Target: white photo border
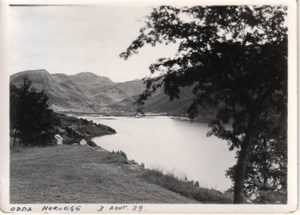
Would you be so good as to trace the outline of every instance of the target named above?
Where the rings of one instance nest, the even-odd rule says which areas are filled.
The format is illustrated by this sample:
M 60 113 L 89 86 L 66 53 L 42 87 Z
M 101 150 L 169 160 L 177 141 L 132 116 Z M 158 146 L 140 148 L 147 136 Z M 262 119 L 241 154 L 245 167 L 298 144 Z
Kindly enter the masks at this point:
M 9 78 L 8 63 L 9 49 L 8 45 L 9 35 L 9 4 L 22 4 L 26 5 L 45 4 L 68 4 L 72 5 L 83 4 L 125 4 L 127 5 L 139 3 L 150 3 L 154 5 L 164 3 L 164 4 L 187 5 L 195 4 L 202 5 L 224 5 L 269 4 L 267 5 L 279 4 L 288 6 L 288 203 L 285 205 L 243 205 L 203 204 L 134 204 L 136 205 L 143 205 L 144 209 L 143 213 L 186 213 L 215 213 L 281 213 L 296 212 L 298 204 L 298 186 L 297 182 L 298 178 L 298 170 L 297 161 L 298 161 L 297 134 L 297 71 L 297 2 L 290 0 L 255 0 L 251 1 L 231 0 L 233 1 L 215 0 L 206 1 L 200 0 L 144 0 L 142 1 L 134 0 L 47 0 L 6 0 L 0 1 L 1 49 L 0 60 L 1 58 L 0 66 L 1 70 L 0 75 L 1 96 L 2 102 L 0 112 L 2 124 L 0 132 L 1 142 L 0 158 L 1 162 L 0 171 L 0 210 L 5 213 L 16 212 L 16 208 L 31 207 L 33 213 L 42 213 L 43 206 L 55 206 L 52 204 L 34 204 L 30 205 L 14 204 L 9 204 L 9 112 Z M 133 204 L 98 204 L 54 204 L 60 207 L 73 207 L 74 211 L 52 211 L 55 213 L 70 213 L 74 212 L 87 213 L 98 213 L 99 205 L 103 205 L 108 208 L 101 213 L 111 213 L 108 209 L 112 206 L 119 206 L 124 205 L 129 207 Z M 74 208 L 80 206 L 80 211 L 76 211 Z M 114 211 L 114 213 L 122 213 L 122 211 Z M 20 211 L 19 212 L 24 213 L 27 211 Z M 13 212 L 11 208 L 15 208 Z

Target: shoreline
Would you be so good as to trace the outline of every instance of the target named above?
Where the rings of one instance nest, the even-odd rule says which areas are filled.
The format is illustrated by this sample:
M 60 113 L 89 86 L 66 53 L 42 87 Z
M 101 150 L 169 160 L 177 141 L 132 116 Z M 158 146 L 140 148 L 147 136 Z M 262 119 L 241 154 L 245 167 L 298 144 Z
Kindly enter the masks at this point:
M 28 147 L 16 146 L 11 148 L 11 202 L 16 203 L 126 203 L 229 203 L 231 200 L 229 195 L 213 189 L 202 188 L 191 181 L 181 181 L 173 175 L 164 174 L 156 170 L 151 170 L 143 167 L 134 161 L 127 158 L 119 152 L 111 152 L 99 146 L 93 147 L 86 145 L 82 146 L 63 145 L 59 146 L 35 147 Z M 41 178 L 35 176 L 40 174 Z
M 111 153 L 105 149 L 98 147 L 61 145 L 63 146 L 33 147 L 25 147 L 15 146 L 11 151 L 11 167 L 10 202 L 16 204 L 49 203 L 197 203 L 197 201 L 188 198 L 175 193 L 169 190 L 148 182 L 142 178 L 143 168 L 136 164 L 132 163 L 117 153 Z
M 63 145 L 51 145 L 43 147 L 36 146 L 34 147 L 12 146 L 10 151 L 11 157 L 11 185 L 10 190 L 11 202 L 16 203 L 111 203 L 204 203 L 232 203 L 232 198 L 230 193 L 223 193 L 217 190 L 200 187 L 198 182 L 179 179 L 172 173 L 164 173 L 158 170 L 144 168 L 143 163 L 139 164 L 133 160 L 129 160 L 125 152 L 121 151 L 112 152 L 100 146 L 87 144 L 81 145 L 80 139 L 90 139 L 109 134 L 115 134 L 116 132 L 113 128 L 80 118 L 67 116 L 59 114 L 61 122 L 61 129 L 65 129 L 67 132 L 64 137 L 71 136 Z M 72 142 L 80 142 L 75 145 Z
M 151 133 L 144 129 L 139 130 L 137 129 L 145 125 L 148 130 L 148 119 L 151 126 L 160 123 L 159 126 L 163 125 L 162 130 L 168 126 L 175 126 L 176 127 L 175 131 L 182 131 L 177 129 L 177 126 L 187 128 L 197 126 L 197 130 L 201 125 L 200 129 L 206 125 L 195 122 L 195 125 L 191 125 L 188 118 L 168 117 L 170 116 L 157 117 L 147 116 L 142 119 L 138 118 L 124 116 L 120 117 L 114 117 L 112 115 L 108 121 L 106 117 L 87 117 L 84 119 L 93 120 L 98 123 L 106 124 L 119 130 L 119 134 L 115 136 L 100 137 L 96 137 L 92 139 L 98 146 L 106 148 L 109 152 L 123 150 L 126 154 L 128 153 L 129 158 L 140 164 L 142 164 L 148 168 L 161 170 L 166 174 L 170 172 L 174 173 L 178 177 L 182 179 L 188 178 L 197 181 L 201 184 L 203 188 L 212 188 L 224 192 L 230 189 L 232 185 L 230 179 L 225 178 L 225 170 L 231 165 L 219 164 L 216 165 L 216 173 L 209 174 L 209 170 L 205 169 L 205 163 L 211 161 L 211 158 L 197 158 L 194 152 L 187 149 L 193 147 L 196 142 L 197 144 L 197 150 L 201 150 L 201 147 L 206 147 L 205 140 L 197 138 L 191 139 L 192 144 L 182 145 L 180 140 L 175 140 L 171 138 L 164 138 L 166 142 L 162 142 L 158 139 L 155 139 L 155 143 L 152 143 Z M 228 150 L 225 144 L 222 145 L 217 142 L 211 141 L 216 145 L 220 145 L 223 153 L 224 154 L 228 155 L 227 150 Z M 193 154 L 190 157 L 188 153 L 180 153 L 180 144 L 183 147 L 189 147 L 184 150 Z M 159 138 L 163 138 L 165 137 L 160 135 L 168 135 L 163 132 L 161 133 L 156 133 Z M 175 154 L 182 157 L 182 161 L 176 159 L 176 157 L 171 157 Z M 142 149 L 144 145 L 146 149 L 149 147 L 150 154 Z M 164 147 L 160 149 L 158 144 L 154 144 L 158 142 Z M 171 154 L 165 158 L 163 157 L 170 151 Z M 201 134 L 199 138 L 206 137 L 205 134 Z M 151 150 L 152 147 L 157 150 Z

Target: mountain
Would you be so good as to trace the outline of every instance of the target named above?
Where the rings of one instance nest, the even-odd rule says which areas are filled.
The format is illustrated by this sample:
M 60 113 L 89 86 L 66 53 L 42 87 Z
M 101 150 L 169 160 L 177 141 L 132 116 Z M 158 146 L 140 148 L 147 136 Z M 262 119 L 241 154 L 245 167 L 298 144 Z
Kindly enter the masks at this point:
M 75 75 L 57 74 L 51 74 L 45 70 L 41 69 L 39 70 L 30 70 L 11 75 L 10 82 L 18 87 L 23 83 L 23 78 L 28 77 L 32 82 L 32 87 L 39 91 L 43 90 L 48 95 L 50 107 L 56 111 L 60 111 L 94 113 L 117 114 L 122 115 L 135 114 L 137 107 L 134 103 L 138 97 L 138 95 L 142 93 L 145 88 L 143 81 L 138 79 L 120 83 L 115 83 L 108 78 L 103 76 L 99 76 L 90 72 L 83 72 Z M 146 101 L 145 108 L 146 112 L 170 114 L 175 115 L 185 115 L 189 106 L 193 100 L 192 87 L 186 87 L 181 89 L 180 98 L 170 101 L 168 96 L 160 89 Z M 206 115 L 211 115 L 211 109 L 208 110 L 210 111 L 200 110 Z
M 89 72 L 84 72 L 73 75 L 70 75 L 69 78 L 73 81 L 82 86 L 90 85 L 95 86 L 101 86 L 115 84 L 108 78 L 103 76 L 99 76 L 93 73 Z
M 188 108 L 192 101 L 193 97 L 193 96 L 191 88 L 185 88 L 181 90 L 180 97 L 179 99 L 175 99 L 172 101 L 170 101 L 169 96 L 165 95 L 162 89 L 160 89 L 150 97 L 148 99 L 145 103 L 144 110 L 147 112 L 157 113 L 180 114 L 184 114 L 186 113 Z M 129 97 L 119 102 L 117 102 L 109 106 L 111 108 L 119 111 L 130 112 L 134 112 L 138 106 L 133 104 L 137 100 L 138 96 L 133 96 L 135 97 Z
M 18 87 L 23 83 L 23 78 L 26 77 L 32 81 L 32 87 L 39 91 L 43 90 L 49 97 L 49 101 L 53 109 L 81 108 L 82 101 L 87 102 L 83 93 L 79 87 L 74 83 L 65 75 L 53 76 L 49 74 L 46 70 L 30 70 L 15 74 L 10 77 L 10 82 Z
M 124 99 L 135 96 L 139 94 L 144 90 L 145 86 L 144 86 L 142 81 L 140 80 L 133 80 L 135 81 L 130 81 L 122 83 L 116 83 L 112 85 L 107 85 L 102 87 L 101 90 L 97 89 L 98 90 L 91 91 L 91 96 L 92 94 L 93 98 L 97 103 L 102 104 L 104 103 L 110 105 L 114 103 L 122 101 Z
M 145 89 L 141 80 L 137 80 L 121 83 L 115 83 L 108 78 L 107 77 L 99 76 L 89 72 L 85 72 L 74 75 L 58 74 L 51 74 L 47 71 L 42 69 L 40 70 L 33 70 L 25 71 L 15 74 L 10 77 L 10 82 L 18 87 L 23 83 L 23 78 L 28 77 L 32 82 L 32 87 L 39 91 L 43 90 L 48 95 L 50 107 L 57 111 L 91 112 L 112 112 L 108 106 L 116 102 L 118 102 L 126 98 L 138 95 Z
M 182 114 L 186 113 L 188 108 L 191 104 L 193 100 L 193 98 L 192 87 L 184 87 L 186 88 L 181 88 L 181 91 L 179 95 L 179 99 L 176 99 L 176 98 L 172 101 L 170 101 L 169 97 L 163 93 L 162 89 L 157 93 L 152 96 L 146 103 L 146 110 L 150 112 L 160 112 L 171 113 L 176 114 L 174 113 Z
M 187 116 L 187 111 L 189 107 L 193 102 L 194 96 L 192 92 L 193 88 L 192 86 L 189 87 L 181 88 L 178 99 L 174 98 L 171 102 L 168 95 L 164 94 L 163 89 L 158 89 L 156 93 L 149 97 L 144 106 L 144 111 L 149 113 L 160 114 L 166 114 L 176 116 L 174 115 L 181 116 Z M 129 97 L 119 102 L 117 102 L 109 106 L 112 109 L 121 114 L 131 112 L 135 113 L 138 106 L 133 104 L 138 98 L 138 94 L 137 96 Z M 211 105 L 206 105 L 206 107 L 199 107 L 199 116 L 194 120 L 198 120 L 204 122 L 210 121 L 214 115 L 214 107 L 210 106 Z

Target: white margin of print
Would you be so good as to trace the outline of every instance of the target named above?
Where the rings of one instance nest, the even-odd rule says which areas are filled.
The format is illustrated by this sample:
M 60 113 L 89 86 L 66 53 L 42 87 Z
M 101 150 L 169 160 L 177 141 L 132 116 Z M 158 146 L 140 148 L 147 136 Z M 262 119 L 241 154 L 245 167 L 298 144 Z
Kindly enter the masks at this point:
M 243 205 L 199 204 L 136 204 L 143 205 L 146 210 L 145 213 L 169 213 L 176 214 L 181 213 L 186 214 L 191 213 L 212 214 L 225 213 L 229 214 L 242 213 L 250 214 L 257 213 L 261 214 L 276 213 L 296 213 L 298 209 L 298 169 L 297 162 L 298 160 L 297 135 L 297 73 L 297 5 L 296 0 L 254 0 L 250 1 L 232 0 L 212 0 L 208 1 L 200 0 L 142 0 L 84 0 L 0 0 L 0 26 L 1 31 L 0 38 L 0 46 L 1 50 L 0 55 L 0 91 L 1 105 L 0 114 L 2 123 L 0 133 L 1 142 L 0 159 L 0 213 L 10 213 L 13 206 L 21 206 L 32 207 L 33 213 L 42 213 L 41 208 L 48 204 L 16 205 L 9 204 L 9 106 L 9 83 L 8 60 L 9 52 L 8 41 L 9 37 L 8 33 L 9 23 L 8 14 L 9 8 L 9 4 L 87 4 L 125 4 L 127 5 L 139 3 L 163 4 L 188 5 L 198 4 L 211 5 L 224 5 L 267 4 L 283 4 L 288 6 L 288 101 L 288 196 L 288 203 L 285 205 Z M 81 213 L 97 213 L 97 208 L 100 204 L 76 204 L 72 204 L 72 206 L 81 206 Z M 58 204 L 58 206 L 71 206 L 70 204 Z M 132 204 L 115 204 L 118 205 L 125 205 L 129 206 Z M 103 205 L 111 206 L 113 204 L 101 204 Z

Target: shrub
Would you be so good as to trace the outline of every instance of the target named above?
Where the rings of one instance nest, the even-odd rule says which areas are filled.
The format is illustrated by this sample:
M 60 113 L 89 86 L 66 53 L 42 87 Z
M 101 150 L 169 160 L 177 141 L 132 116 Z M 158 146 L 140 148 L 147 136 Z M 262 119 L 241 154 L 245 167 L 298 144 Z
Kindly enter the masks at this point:
M 179 194 L 196 200 L 201 202 L 208 203 L 233 203 L 232 196 L 222 192 L 212 189 L 203 188 L 199 187 L 199 182 L 197 182 L 179 179 L 173 172 L 169 172 L 165 174 L 160 170 L 155 169 L 151 170 L 148 169 L 144 171 L 142 177 L 149 182 L 159 185 Z
M 88 145 L 92 147 L 96 147 L 98 145 L 94 144 L 96 143 L 94 142 L 90 139 L 88 139 L 87 142 Z
M 116 151 L 117 152 L 113 151 L 111 152 L 117 154 L 121 156 L 127 160 L 128 159 L 127 156 L 125 152 L 121 150 L 120 150 Z

